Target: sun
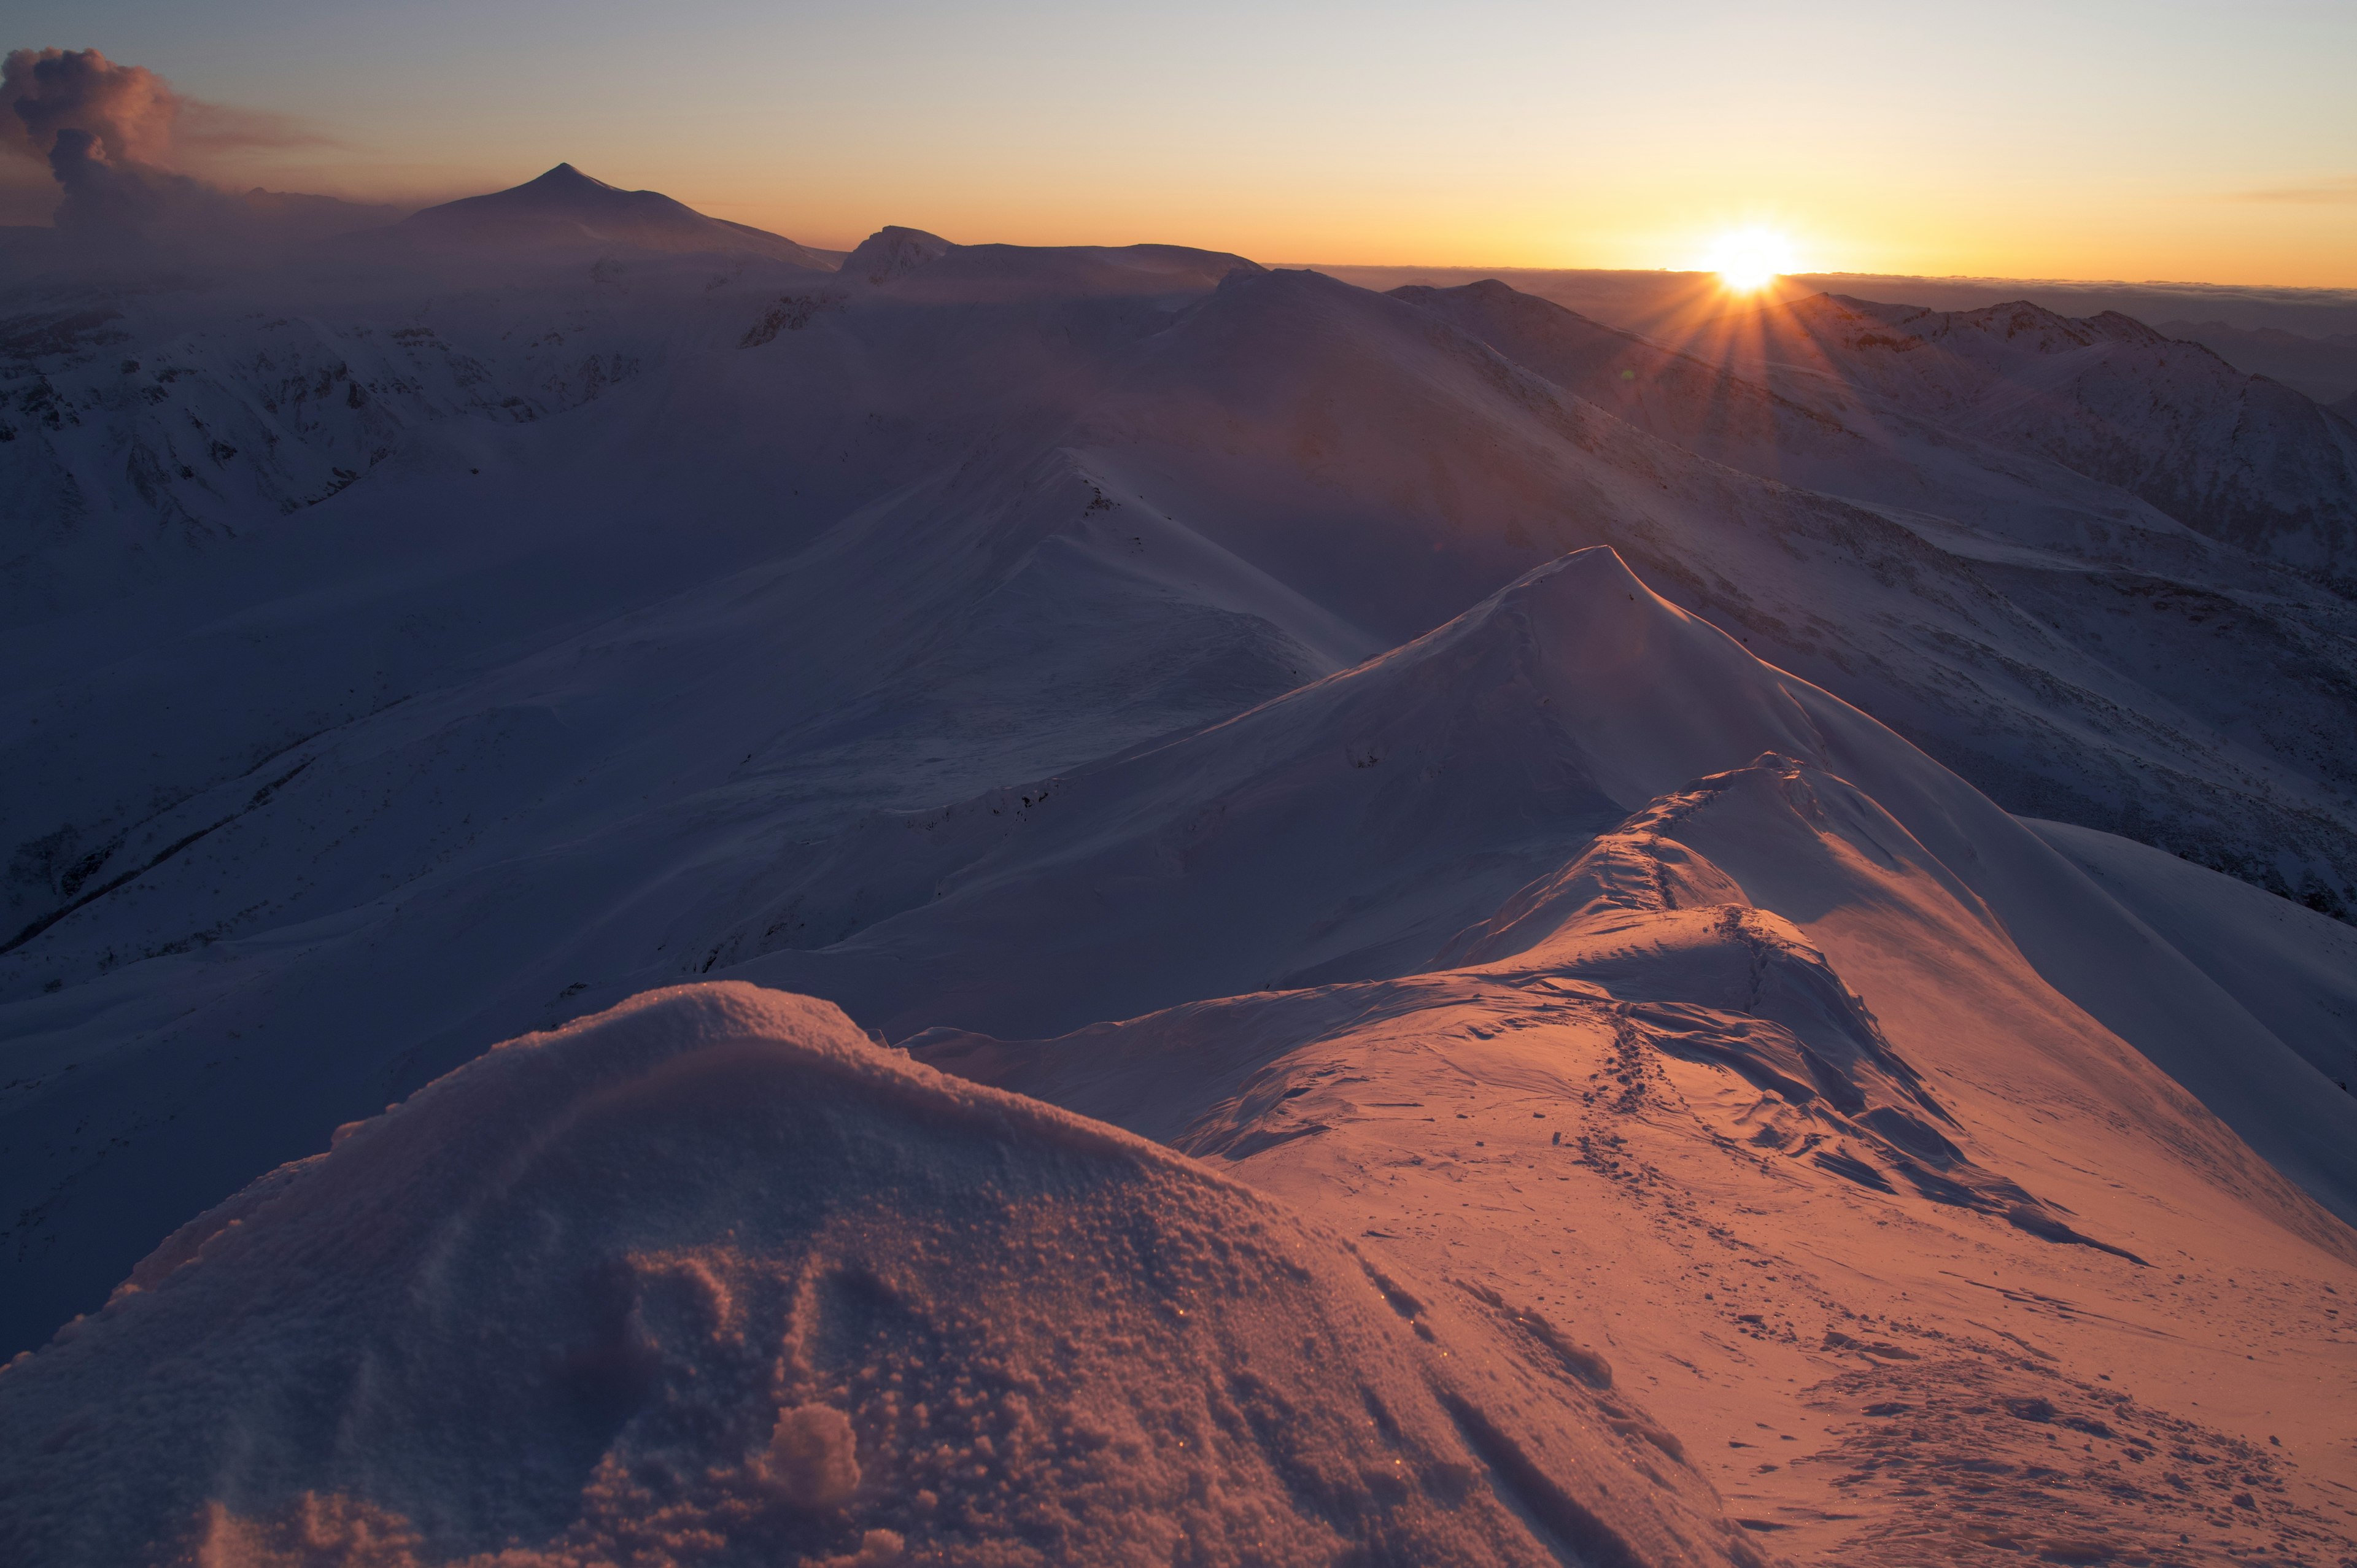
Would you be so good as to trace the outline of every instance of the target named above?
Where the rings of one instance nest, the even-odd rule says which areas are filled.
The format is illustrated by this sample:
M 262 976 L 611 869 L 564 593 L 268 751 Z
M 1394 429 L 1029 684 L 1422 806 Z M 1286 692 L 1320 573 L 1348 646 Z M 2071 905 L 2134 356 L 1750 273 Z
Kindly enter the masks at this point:
M 1764 287 L 1780 275 L 1792 270 L 1795 264 L 1791 239 L 1775 230 L 1754 226 L 1722 233 L 1714 242 L 1705 266 L 1718 274 L 1725 288 L 1735 293 L 1753 293 Z

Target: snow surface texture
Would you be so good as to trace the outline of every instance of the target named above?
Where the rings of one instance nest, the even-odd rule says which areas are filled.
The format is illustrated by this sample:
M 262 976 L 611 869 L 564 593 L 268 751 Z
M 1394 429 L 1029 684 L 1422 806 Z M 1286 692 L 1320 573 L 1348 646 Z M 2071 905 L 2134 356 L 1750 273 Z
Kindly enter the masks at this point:
M 562 1031 L 510 1042 L 380 1116 L 339 1129 L 332 1152 L 277 1171 L 169 1239 L 97 1315 L 0 1375 L 0 1530 L 16 1563 L 134 1563 L 180 1552 L 215 1564 L 942 1563 L 1760 1563 L 1669 1437 L 1612 1390 L 1609 1368 L 1548 1326 L 1458 1288 L 1427 1304 L 1266 1200 L 1151 1144 L 1028 1101 L 951 1079 L 870 1042 L 831 1005 L 732 983 L 654 992 Z
M 1762 1544 L 1854 1563 L 2083 1560 L 2108 1541 L 2151 1563 L 2254 1553 L 2337 1565 L 2357 1455 L 2332 1414 L 2353 1400 L 2357 1101 L 2335 1086 L 2347 987 L 2328 926 L 2251 883 L 2345 911 L 2357 895 L 2352 601 L 2307 551 L 2338 546 L 2283 511 L 2240 543 L 1986 414 L 2034 392 L 2079 436 L 2112 418 L 2225 495 L 2294 495 L 2220 421 L 2235 396 L 2298 475 L 2330 475 L 2300 421 L 2124 328 L 1892 321 L 1838 301 L 1788 314 L 1861 339 L 1803 358 L 1791 335 L 1638 339 L 1494 286 L 1394 297 L 1173 246 L 1022 250 L 887 230 L 832 275 L 776 257 L 580 239 L 348 247 L 164 278 L 134 266 L 12 274 L 10 392 L 0 778 L 8 853 L 0 969 L 0 1315 L 12 1348 L 38 1346 L 193 1216 L 509 1038 L 707 975 L 825 997 L 892 1040 L 1228 1166 L 1359 1245 L 1430 1329 L 1466 1302 L 1639 1392 Z M 426 1554 L 504 1545 L 339 1479 L 305 1518 L 236 1502 L 221 1545 L 406 1525 Z M 835 1405 L 780 1393 L 742 1438 L 806 1500 L 845 1485 Z M 1918 384 L 1867 362 L 1886 353 L 1963 366 Z
M 2229 1004 L 2201 972 L 2055 859 L 2025 828 L 1872 744 L 1872 727 L 1818 699 L 1781 714 L 1785 743 L 1868 780 L 1897 814 L 1813 762 L 1778 755 L 1667 791 L 1504 900 L 1420 974 L 1260 991 L 1028 1043 L 936 1028 L 908 1042 L 920 1058 L 1117 1122 L 1228 1167 L 1340 1228 L 1357 1228 L 1411 1280 L 1454 1277 L 1598 1326 L 1594 1338 L 1698 1452 L 1713 1452 L 1732 1509 L 1797 1557 L 1835 1562 L 2208 1561 L 2255 1552 L 2332 1564 L 2351 1538 L 2350 1447 L 2340 1417 L 2357 1364 L 2341 1314 L 2357 1287 L 2357 1239 L 2274 1177 L 2152 1064 L 2197 1082 L 2208 1050 L 2223 1076 L 2270 1074 L 2273 1086 L 2210 1084 L 2213 1101 L 2319 1106 L 2310 1171 L 2340 1165 L 2348 1144 L 2345 1100 Z M 2142 987 L 2138 1057 L 2040 975 L 2078 964 Z M 1597 721 L 1634 716 L 1609 697 L 1534 684 L 1537 703 L 1587 697 L 1574 722 L 1599 757 L 1676 766 L 1676 725 L 1655 725 L 1650 748 Z M 1595 603 L 1571 625 L 1673 671 L 1719 635 L 1675 619 L 1640 638 Z M 1383 765 L 1447 777 L 1470 763 L 1400 736 Z M 2177 889 L 2181 903 L 2269 896 L 2171 860 L 2207 886 Z M 1713 716 L 1698 694 L 1652 689 L 1658 714 Z M 1577 556 L 1528 589 L 1611 576 Z M 2032 898 L 2076 928 L 2067 944 L 2019 914 Z M 1493 616 L 1534 612 L 1544 596 L 1509 592 Z M 1340 807 L 1340 827 L 1384 842 L 1371 817 Z M 1774 703 L 1730 710 L 1774 724 Z

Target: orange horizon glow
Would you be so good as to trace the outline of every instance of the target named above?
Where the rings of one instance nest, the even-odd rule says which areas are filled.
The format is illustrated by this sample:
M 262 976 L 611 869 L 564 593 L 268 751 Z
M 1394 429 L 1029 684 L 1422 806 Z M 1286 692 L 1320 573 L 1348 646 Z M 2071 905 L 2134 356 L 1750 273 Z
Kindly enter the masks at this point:
M 1317 200 L 1308 191 L 1198 190 L 1157 207 L 1148 192 L 1083 188 L 1065 199 L 1028 181 L 996 199 L 984 188 L 928 188 L 921 199 L 883 209 L 863 202 L 874 220 L 823 220 L 859 199 L 848 189 L 762 200 L 713 187 L 699 200 L 650 175 L 644 181 L 705 211 L 829 248 L 846 249 L 888 222 L 920 228 L 957 242 L 1036 245 L 1173 243 L 1236 253 L 1271 265 L 1722 273 L 1713 251 L 1723 237 L 1759 226 L 1784 237 L 1791 250 L 1773 274 L 2332 289 L 2357 289 L 2357 204 L 2273 205 L 2218 192 L 2179 202 L 2154 198 L 2127 221 L 2110 214 L 2101 233 L 2057 191 L 2050 203 L 2018 200 L 2009 213 L 1994 209 L 1911 210 L 1878 191 L 1829 191 L 1818 201 L 1784 200 L 1775 220 L 1712 216 L 1727 206 L 1716 193 L 1634 188 L 1634 180 L 1586 199 L 1532 203 L 1524 193 L 1493 192 L 1494 207 L 1461 188 L 1433 192 L 1426 210 L 1405 217 L 1382 201 Z
M 1278 185 L 1156 190 L 1079 181 L 1067 191 L 1003 172 L 963 184 L 931 173 L 888 180 L 784 168 L 749 157 L 731 167 L 652 157 L 643 149 L 600 149 L 556 140 L 532 156 L 479 169 L 358 161 L 344 148 L 311 156 L 210 160 L 192 171 L 235 189 L 253 186 L 417 207 L 521 184 L 564 160 L 616 187 L 659 190 L 712 216 L 751 225 L 823 249 L 847 250 L 888 223 L 923 229 L 958 242 L 1035 245 L 1168 243 L 1236 253 L 1267 264 L 1511 271 L 1596 270 L 1721 274 L 1734 293 L 1756 292 L 1774 276 L 1860 275 L 2101 284 L 2357 289 L 2357 203 L 2263 202 L 2223 194 L 2153 210 L 2100 242 L 2058 213 L 2017 205 L 2013 235 L 1996 220 L 1937 224 L 1879 195 L 1833 189 L 1815 201 L 1785 200 L 1774 220 L 1710 215 L 1730 205 L 1707 190 L 1693 199 L 1625 181 L 1580 199 L 1462 188 L 1439 191 L 1415 214 L 1372 199 L 1319 202 Z M 0 198 L 15 197 L 0 221 L 43 222 L 57 196 L 43 172 L 12 165 L 0 180 Z M 1718 253 L 1732 236 L 1770 234 L 1789 249 L 1769 263 L 1728 262 Z M 1845 215 L 1852 196 L 1870 217 Z
M 1672 27 L 1625 8 L 1474 0 L 1446 28 L 1391 9 L 1342 15 L 1323 0 L 1214 0 L 1184 29 L 1146 10 L 1032 0 L 1007 8 L 916 0 L 786 11 L 682 0 L 657 31 L 695 46 L 654 48 L 639 9 L 514 0 L 442 27 L 416 27 L 399 7 L 305 7 L 300 25 L 248 26 L 227 48 L 219 26 L 156 0 L 124 0 L 101 19 L 75 0 L 23 0 L 9 45 L 91 47 L 161 74 L 178 93 L 281 126 L 277 145 L 184 147 L 181 170 L 223 183 L 417 205 L 516 186 L 563 161 L 619 188 L 660 190 L 709 214 L 838 251 L 892 223 L 965 242 L 1191 245 L 1276 264 L 1711 271 L 1758 280 L 1760 267 L 1707 261 L 1725 236 L 1759 228 L 1787 238 L 1792 252 L 1770 272 L 2357 289 L 2357 156 L 2343 105 L 2357 51 L 2357 13 L 2317 0 L 2258 0 L 2262 16 L 2226 29 L 2189 3 L 2034 9 L 2035 49 L 2021 26 L 1957 27 L 1933 10 L 1812 1 L 1799 11 L 1709 5 L 1709 26 Z M 0 172 L 1 221 L 40 222 L 54 199 L 45 164 L 16 156 Z M 2058 94 L 2042 61 L 2072 60 L 2072 91 Z M 1861 68 L 1861 62 L 1939 59 L 1938 70 Z M 1650 69 L 1598 71 L 1601 59 L 1644 61 Z M 630 82 L 619 100 L 586 84 Z

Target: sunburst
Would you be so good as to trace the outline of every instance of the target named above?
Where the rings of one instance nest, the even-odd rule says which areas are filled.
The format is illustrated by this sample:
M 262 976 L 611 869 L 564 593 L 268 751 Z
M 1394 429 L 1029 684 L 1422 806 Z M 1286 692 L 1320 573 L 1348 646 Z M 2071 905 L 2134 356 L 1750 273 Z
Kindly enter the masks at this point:
M 1795 266 L 1792 245 L 1789 236 L 1767 227 L 1752 226 L 1722 233 L 1713 243 L 1705 266 L 1718 274 L 1724 287 L 1731 292 L 1747 294 L 1759 291 Z

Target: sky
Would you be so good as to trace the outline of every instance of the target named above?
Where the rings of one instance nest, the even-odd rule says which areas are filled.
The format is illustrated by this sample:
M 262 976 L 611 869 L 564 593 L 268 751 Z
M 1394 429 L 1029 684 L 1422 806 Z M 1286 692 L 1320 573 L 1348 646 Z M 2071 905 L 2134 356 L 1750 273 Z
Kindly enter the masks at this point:
M 964 242 L 1184 242 L 1289 262 L 1544 267 L 1700 267 L 1727 231 L 1763 226 L 1789 238 L 1792 270 L 2357 287 L 2357 6 L 2347 0 L 2018 4 L 1691 4 L 1211 0 L 1173 7 L 1058 0 L 674 0 L 661 5 L 573 0 L 11 0 L 0 47 L 91 48 L 158 72 L 187 97 L 281 118 L 275 145 L 183 153 L 185 170 L 225 182 L 417 203 L 513 185 L 559 162 L 815 245 L 845 247 L 886 222 L 924 228 Z M 6 221 L 41 221 L 48 199 L 41 167 L 19 156 L 0 173 Z

